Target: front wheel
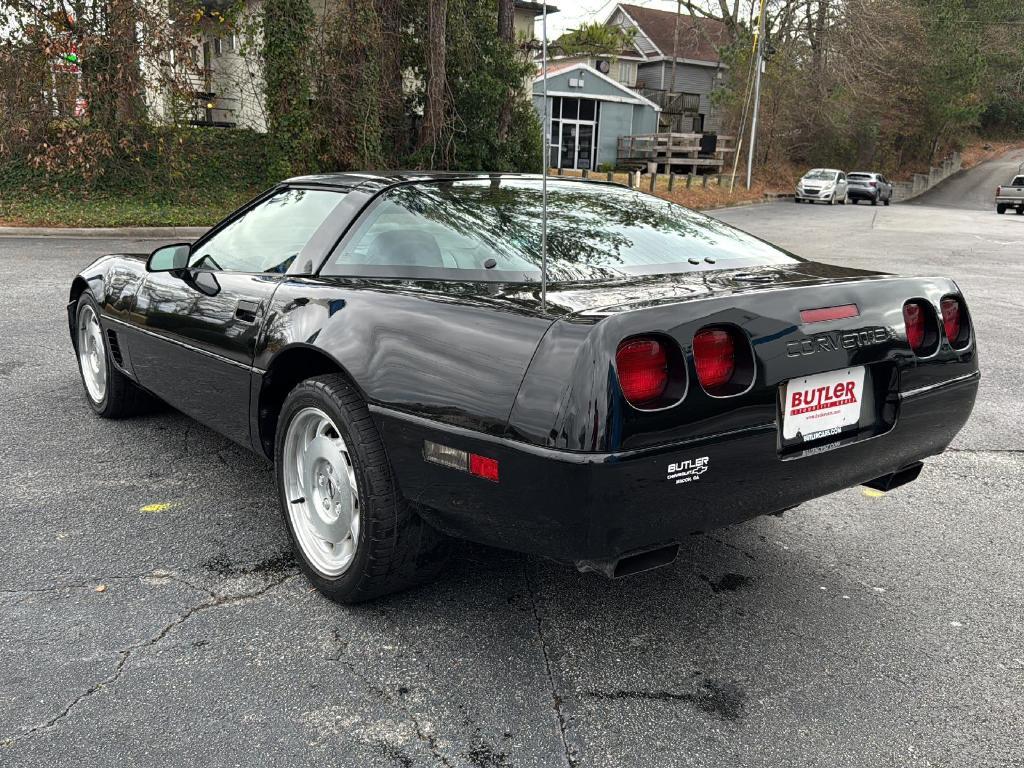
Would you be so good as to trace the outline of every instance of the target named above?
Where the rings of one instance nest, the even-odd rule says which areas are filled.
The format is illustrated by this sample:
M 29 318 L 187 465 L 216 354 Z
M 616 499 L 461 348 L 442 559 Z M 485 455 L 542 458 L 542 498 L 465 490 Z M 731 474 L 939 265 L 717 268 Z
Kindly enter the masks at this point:
M 443 568 L 447 553 L 447 538 L 430 527 L 400 495 L 382 440 L 362 399 L 341 374 L 311 378 L 298 385 L 286 398 L 279 417 L 275 449 L 276 478 L 282 514 L 302 570 L 315 587 L 330 599 L 344 603 L 355 603 L 395 592 L 432 579 Z
M 100 322 L 100 308 L 91 293 L 84 291 L 79 298 L 76 311 L 74 344 L 80 373 L 89 405 L 100 416 L 106 418 L 121 418 L 141 412 L 151 402 L 149 396 L 115 366 L 110 355 L 109 344 Z
M 998 204 L 996 208 L 998 214 L 1004 214 L 1007 206 L 1002 204 Z

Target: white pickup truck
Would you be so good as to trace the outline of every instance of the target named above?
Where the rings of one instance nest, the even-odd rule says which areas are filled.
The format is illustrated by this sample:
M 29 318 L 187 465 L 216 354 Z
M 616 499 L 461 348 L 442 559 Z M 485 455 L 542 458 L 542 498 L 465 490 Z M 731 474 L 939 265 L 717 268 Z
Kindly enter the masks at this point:
M 1009 185 L 1001 185 L 997 188 L 995 200 L 997 213 L 1001 214 L 1005 213 L 1007 209 L 1015 209 L 1017 214 L 1024 214 L 1024 175 L 1018 174 L 1013 179 Z

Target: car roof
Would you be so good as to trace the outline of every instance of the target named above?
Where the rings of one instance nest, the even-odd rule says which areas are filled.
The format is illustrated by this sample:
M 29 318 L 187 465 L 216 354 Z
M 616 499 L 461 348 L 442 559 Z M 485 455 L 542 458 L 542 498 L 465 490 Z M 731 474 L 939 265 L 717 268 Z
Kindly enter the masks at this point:
M 377 190 L 413 182 L 435 182 L 457 180 L 485 180 L 497 178 L 509 178 L 540 181 L 543 175 L 500 172 L 480 172 L 398 170 L 394 171 L 362 172 L 339 172 L 307 175 L 294 177 L 284 180 L 282 184 L 299 185 L 326 186 L 349 189 L 362 188 Z M 626 186 L 616 182 L 610 182 L 603 179 L 583 179 L 579 177 L 570 177 L 547 175 L 550 181 L 568 181 L 578 183 Z

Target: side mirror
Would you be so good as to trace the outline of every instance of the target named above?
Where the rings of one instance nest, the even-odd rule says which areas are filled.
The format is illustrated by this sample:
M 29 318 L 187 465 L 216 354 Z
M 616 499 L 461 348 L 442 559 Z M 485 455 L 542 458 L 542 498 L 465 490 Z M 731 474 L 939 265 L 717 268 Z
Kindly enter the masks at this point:
M 187 268 L 189 257 L 191 253 L 191 243 L 179 243 L 161 247 L 153 251 L 149 257 L 146 266 L 148 272 L 169 272 Z

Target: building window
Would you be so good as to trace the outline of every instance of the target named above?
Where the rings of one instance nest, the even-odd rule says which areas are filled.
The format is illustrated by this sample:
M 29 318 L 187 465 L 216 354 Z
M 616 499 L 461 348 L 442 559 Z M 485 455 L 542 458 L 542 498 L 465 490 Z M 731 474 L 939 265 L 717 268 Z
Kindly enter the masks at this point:
M 223 43 L 222 38 L 216 37 L 213 41 L 213 50 L 215 56 L 220 56 L 223 51 Z
M 632 66 L 629 62 L 619 61 L 619 74 L 618 81 L 627 85 L 632 85 Z
M 238 36 L 236 32 L 231 32 L 228 36 L 226 40 L 226 45 L 227 51 L 232 52 L 237 52 L 239 45 Z

